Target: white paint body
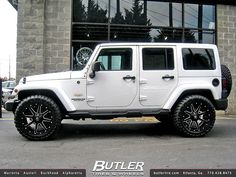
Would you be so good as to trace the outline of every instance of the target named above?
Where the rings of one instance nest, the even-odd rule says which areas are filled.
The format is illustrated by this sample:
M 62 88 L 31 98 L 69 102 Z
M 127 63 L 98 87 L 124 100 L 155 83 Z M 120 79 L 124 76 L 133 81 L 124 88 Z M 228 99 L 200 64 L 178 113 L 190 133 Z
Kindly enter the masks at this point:
M 107 44 L 102 44 L 97 46 L 84 69 L 80 71 L 72 71 L 64 72 L 32 76 L 26 77 L 26 84 L 20 83 L 16 88 L 18 93 L 24 90 L 34 90 L 43 89 L 53 91 L 61 101 L 68 112 L 84 110 L 88 111 L 119 110 L 130 110 L 161 109 L 166 109 L 170 110 L 178 98 L 184 91 L 194 89 L 206 89 L 211 91 L 214 99 L 220 99 L 222 90 L 221 85 L 221 73 L 220 62 L 217 48 L 215 45 L 199 44 L 186 44 L 164 43 L 111 43 Z M 91 67 L 93 63 L 96 60 L 99 53 L 103 48 L 131 48 L 133 52 L 132 59 L 132 70 L 128 71 L 102 71 L 96 72 L 96 75 L 93 79 L 88 76 L 92 71 Z M 154 70 L 144 71 L 142 68 L 142 48 L 158 48 L 169 47 L 174 49 L 174 70 Z M 216 70 L 184 70 L 182 56 L 182 48 L 200 48 L 213 49 L 215 57 Z M 216 78 L 220 81 L 219 86 L 215 87 L 212 84 L 212 80 Z M 123 77 L 128 75 L 135 76 L 135 80 L 124 80 Z M 166 75 L 174 76 L 175 77 L 171 80 L 161 78 Z

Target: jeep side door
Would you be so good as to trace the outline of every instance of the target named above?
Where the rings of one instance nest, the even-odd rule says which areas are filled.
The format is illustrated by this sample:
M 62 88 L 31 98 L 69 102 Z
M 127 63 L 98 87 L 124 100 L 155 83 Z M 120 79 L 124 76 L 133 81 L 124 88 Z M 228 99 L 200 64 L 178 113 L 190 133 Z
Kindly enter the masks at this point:
M 108 107 L 113 109 L 118 108 L 126 107 L 130 105 L 133 101 L 137 94 L 138 90 L 138 71 L 137 66 L 136 55 L 137 47 L 136 46 L 132 47 L 126 47 L 102 48 L 96 58 L 96 61 L 101 62 L 100 71 L 98 71 L 93 79 L 88 76 L 87 79 L 87 101 L 89 106 L 98 108 L 101 107 L 103 108 Z
M 144 106 L 154 106 L 157 108 L 162 108 L 164 104 L 168 99 L 171 94 L 176 87 L 178 82 L 176 60 L 176 46 L 167 46 L 169 47 L 163 46 L 144 46 L 139 48 L 140 58 L 140 104 Z

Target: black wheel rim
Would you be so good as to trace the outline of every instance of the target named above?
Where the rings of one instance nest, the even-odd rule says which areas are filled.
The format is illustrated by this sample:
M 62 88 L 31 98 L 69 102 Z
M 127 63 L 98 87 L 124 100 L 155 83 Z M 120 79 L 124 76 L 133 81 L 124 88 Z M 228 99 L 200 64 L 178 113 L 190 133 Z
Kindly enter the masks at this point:
M 184 127 L 188 132 L 196 134 L 210 131 L 214 124 L 214 112 L 207 102 L 200 100 L 194 100 L 184 106 L 183 110 L 180 112 L 182 113 L 180 116 Z
M 53 125 L 53 117 L 52 110 L 46 105 L 42 103 L 30 103 L 28 106 L 23 109 L 21 118 L 22 120 L 22 126 L 23 128 L 25 133 L 32 136 L 42 136 L 48 133 L 51 129 Z

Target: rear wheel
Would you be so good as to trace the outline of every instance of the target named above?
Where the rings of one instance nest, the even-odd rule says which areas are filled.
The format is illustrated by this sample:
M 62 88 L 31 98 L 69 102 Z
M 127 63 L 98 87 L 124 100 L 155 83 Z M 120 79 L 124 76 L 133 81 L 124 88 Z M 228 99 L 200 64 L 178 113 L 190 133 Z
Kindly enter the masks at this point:
M 37 95 L 33 96 L 31 96 L 23 100 L 19 105 L 16 110 L 15 115 L 15 125 L 20 134 L 28 139 L 33 140 L 45 140 L 53 137 L 56 135 L 60 128 L 61 122 L 61 115 L 60 110 L 56 103 L 51 99 L 45 96 Z
M 185 136 L 196 137 L 204 136 L 205 135 L 209 132 L 210 132 L 214 125 L 215 121 L 215 110 L 213 104 L 206 98 L 202 96 L 198 95 L 192 95 L 194 96 L 189 96 L 183 99 L 177 106 L 173 117 L 174 125 L 179 132 Z

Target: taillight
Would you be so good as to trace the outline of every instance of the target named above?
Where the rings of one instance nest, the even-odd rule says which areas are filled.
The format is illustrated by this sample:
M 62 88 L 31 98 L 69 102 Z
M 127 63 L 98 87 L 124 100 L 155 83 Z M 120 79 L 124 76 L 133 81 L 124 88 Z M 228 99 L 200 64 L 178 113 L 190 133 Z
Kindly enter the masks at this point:
M 226 90 L 227 86 L 227 82 L 226 78 L 222 78 L 222 98 L 227 98 L 228 93 L 227 92 L 227 88 Z
M 222 89 L 226 89 L 227 85 L 227 81 L 226 78 L 222 78 Z

